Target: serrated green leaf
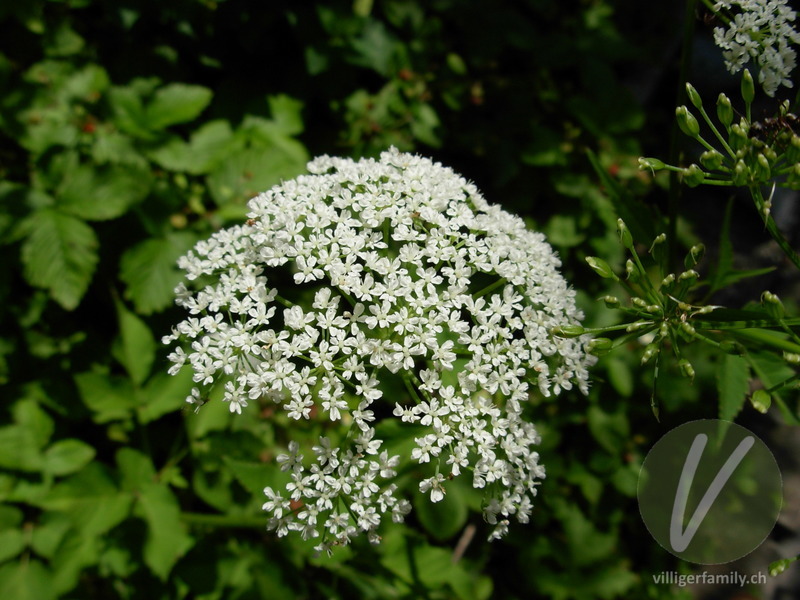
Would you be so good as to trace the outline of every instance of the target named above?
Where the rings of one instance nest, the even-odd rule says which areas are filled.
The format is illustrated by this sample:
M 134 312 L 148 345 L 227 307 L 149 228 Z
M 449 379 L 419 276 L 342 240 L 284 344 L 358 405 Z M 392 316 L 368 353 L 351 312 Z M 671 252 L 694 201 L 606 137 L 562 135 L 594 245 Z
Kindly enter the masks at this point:
M 743 407 L 749 388 L 749 372 L 748 363 L 740 356 L 725 354 L 721 357 L 720 366 L 717 375 L 717 387 L 719 395 L 719 418 L 724 421 L 733 421 Z
M 77 439 L 64 439 L 56 442 L 47 449 L 44 455 L 44 466 L 46 471 L 54 475 L 61 476 L 73 473 L 81 469 L 94 458 L 96 452 L 93 447 Z
M 184 555 L 193 544 L 193 540 L 188 534 L 185 526 L 180 519 L 180 508 L 174 495 L 165 484 L 151 484 L 142 488 L 138 497 L 137 509 L 148 524 L 148 532 L 144 547 L 144 558 L 145 562 L 152 572 L 164 581 L 179 558 Z
M 87 220 L 107 220 L 116 218 L 124 214 L 133 206 L 146 197 L 150 190 L 151 179 L 148 171 L 125 166 L 111 166 L 96 168 L 89 165 L 81 165 L 77 169 L 67 172 L 56 195 L 57 206 L 65 212 Z
M 116 376 L 109 376 L 101 373 L 85 372 L 73 376 L 84 404 L 93 411 L 96 424 L 129 417 L 136 404 L 136 399 L 132 385 L 128 379 Z
M 72 524 L 87 536 L 101 535 L 122 522 L 130 513 L 133 496 L 129 493 L 119 490 L 105 467 L 99 463 L 95 462 L 87 465 L 83 470 L 54 486 L 47 495 L 38 503 L 44 509 L 66 513 L 71 520 Z
M 183 277 L 177 266 L 177 260 L 196 243 L 196 237 L 188 233 L 173 233 L 162 239 L 148 239 L 127 250 L 123 255 L 120 262 L 120 278 L 127 286 L 124 296 L 133 302 L 138 314 L 147 315 L 167 308 L 174 303 L 174 289 Z
M 52 584 L 52 576 L 50 571 L 39 561 L 35 559 L 7 563 L 0 567 L 0 592 L 5 598 L 17 600 L 55 600 L 57 596 Z
M 146 107 L 146 117 L 149 128 L 155 130 L 163 129 L 171 125 L 192 121 L 207 107 L 211 100 L 213 95 L 210 89 L 197 85 L 191 85 L 179 83 L 175 83 L 159 88 Z
M 116 305 L 120 334 L 112 349 L 112 354 L 125 368 L 134 384 L 141 385 L 149 375 L 155 357 L 156 345 L 155 340 L 148 326 L 133 313 L 126 308 L 122 302 L 116 301 Z
M 93 230 L 84 222 L 72 216 L 50 209 L 42 209 L 35 212 L 27 221 L 25 227 L 27 236 L 22 246 L 21 254 L 25 277 L 31 285 L 49 290 L 51 296 L 66 310 L 72 310 L 78 306 L 90 283 L 98 260 L 97 252 L 98 242 Z

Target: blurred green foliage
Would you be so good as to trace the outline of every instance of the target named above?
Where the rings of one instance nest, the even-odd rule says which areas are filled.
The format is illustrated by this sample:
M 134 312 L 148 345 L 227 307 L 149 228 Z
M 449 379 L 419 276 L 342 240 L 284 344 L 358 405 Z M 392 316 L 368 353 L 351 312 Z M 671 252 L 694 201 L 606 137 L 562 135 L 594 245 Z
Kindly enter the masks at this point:
M 639 3 L 604 0 L 407 0 L 315 2 L 215 0 L 34 0 L 0 4 L 0 336 L 0 595 L 15 600 L 83 599 L 428 598 L 672 598 L 671 589 L 652 584 L 652 573 L 680 567 L 648 537 L 635 507 L 636 480 L 644 452 L 661 433 L 692 415 L 715 416 L 716 407 L 696 402 L 714 386 L 715 363 L 705 355 L 692 357 L 697 382 L 689 386 L 674 365 L 663 364 L 657 386 L 666 408 L 660 424 L 650 414 L 652 372 L 640 369 L 635 351 L 603 358 L 589 399 L 567 396 L 530 407 L 543 436 L 542 456 L 548 475 L 530 525 L 513 529 L 507 542 L 486 544 L 484 525 L 466 510 L 476 503 L 469 490 L 454 487 L 440 506 L 421 501 L 408 524 L 387 528 L 382 545 L 345 548 L 329 559 L 312 557 L 311 545 L 266 534 L 261 490 L 282 476 L 271 459 L 284 448 L 285 417 L 251 411 L 233 419 L 222 403 L 211 402 L 197 414 L 181 410 L 192 381 L 186 373 L 170 378 L 160 338 L 177 319 L 171 307 L 178 256 L 219 227 L 245 219 L 248 198 L 303 171 L 307 158 L 319 154 L 372 155 L 391 145 L 432 155 L 475 181 L 490 200 L 526 216 L 561 251 L 567 275 L 583 293 L 589 326 L 607 325 L 610 317 L 591 299 L 605 292 L 582 262 L 587 254 L 623 261 L 615 233 L 618 210 L 599 185 L 585 150 L 625 193 L 651 191 L 656 183 L 635 168 L 644 133 L 645 111 L 621 77 L 654 64 L 671 31 L 671 3 L 653 6 L 652 31 L 642 27 Z M 626 205 L 645 235 L 654 236 L 659 221 L 651 206 L 630 198 Z M 475 530 L 475 538 L 453 560 L 456 543 Z M 408 495 L 418 494 L 412 473 L 407 482 Z M 405 441 L 382 431 L 399 448 Z

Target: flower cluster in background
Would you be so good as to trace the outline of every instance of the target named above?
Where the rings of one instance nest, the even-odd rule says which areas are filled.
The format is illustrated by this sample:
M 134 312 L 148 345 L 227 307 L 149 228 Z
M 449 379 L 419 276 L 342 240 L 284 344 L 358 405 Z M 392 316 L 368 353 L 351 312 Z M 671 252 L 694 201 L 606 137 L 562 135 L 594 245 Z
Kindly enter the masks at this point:
M 759 81 L 767 95 L 774 96 L 780 84 L 792 88 L 792 82 L 789 77 L 796 64 L 796 53 L 791 44 L 800 43 L 800 36 L 791 24 L 797 15 L 787 4 L 787 0 L 719 0 L 714 6 L 715 11 L 740 9 L 730 21 L 727 28 L 716 28 L 714 32 L 715 43 L 722 49 L 726 66 L 731 73 L 738 73 L 753 57 L 759 65 Z
M 320 157 L 309 163 L 310 174 L 283 183 L 251 200 L 248 224 L 222 230 L 180 260 L 190 284 L 178 286 L 176 302 L 190 313 L 164 342 L 184 341 L 171 353 L 172 374 L 188 363 L 197 386 L 187 401 L 198 404 L 213 385 L 224 385 L 224 399 L 237 414 L 251 403 L 277 403 L 297 422 L 316 419 L 329 423 L 308 461 L 295 441 L 278 460 L 290 478 L 284 490 L 265 489 L 271 525 L 281 536 L 294 529 L 307 538 L 322 537 L 318 549 L 327 551 L 364 531 L 375 542 L 383 515 L 401 521 L 411 508 L 394 483 L 398 470 L 416 468 L 420 490 L 436 502 L 445 498 L 447 481 L 468 471 L 474 487 L 485 489 L 484 518 L 494 526 L 491 538 L 504 535 L 511 517 L 526 523 L 543 469 L 533 448 L 540 436 L 522 412 L 531 392 L 547 397 L 575 387 L 586 393 L 592 356 L 585 351 L 586 338 L 555 338 L 553 328 L 576 325 L 582 316 L 575 307 L 574 294 L 558 271 L 559 261 L 541 234 L 530 231 L 522 220 L 485 201 L 474 185 L 440 164 L 392 149 L 375 161 Z M 398 421 L 416 433 L 410 456 L 390 455 L 379 433 L 382 420 Z

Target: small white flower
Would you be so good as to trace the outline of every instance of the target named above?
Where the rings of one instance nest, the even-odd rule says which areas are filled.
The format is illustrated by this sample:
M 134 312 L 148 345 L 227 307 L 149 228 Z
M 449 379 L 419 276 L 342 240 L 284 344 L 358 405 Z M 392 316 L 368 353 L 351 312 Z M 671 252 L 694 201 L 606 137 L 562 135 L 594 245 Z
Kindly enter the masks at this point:
M 533 448 L 540 441 L 535 427 L 523 419 L 522 407 L 530 394 L 553 395 L 574 386 L 586 393 L 592 357 L 585 352 L 585 339 L 552 339 L 552 327 L 577 323 L 582 317 L 572 292 L 558 271 L 559 261 L 542 235 L 528 230 L 522 220 L 485 201 L 474 185 L 437 163 L 392 149 L 375 161 L 320 157 L 309 163 L 310 174 L 283 183 L 249 201 L 249 224 L 224 229 L 199 244 L 178 262 L 188 280 L 176 288 L 177 303 L 189 313 L 163 343 L 178 344 L 169 355 L 171 375 L 186 366 L 198 385 L 186 402 L 202 404 L 200 390 L 223 384 L 231 412 L 240 413 L 252 404 L 283 408 L 291 420 L 321 420 L 326 431 L 305 459 L 294 439 L 276 461 L 291 478 L 282 493 L 265 488 L 269 525 L 280 537 L 294 531 L 306 539 L 321 537 L 320 553 L 345 544 L 363 532 L 372 543 L 385 516 L 400 523 L 412 507 L 394 481 L 411 460 L 420 475 L 419 490 L 436 503 L 445 497 L 444 481 L 471 472 L 473 485 L 495 499 L 483 510 L 496 538 L 505 534 L 510 516 L 527 523 L 539 480 L 546 475 Z M 413 427 L 415 446 L 402 455 L 390 454 L 376 432 L 384 419 L 396 419 L 400 427 Z M 791 55 L 776 45 L 781 60 L 788 64 Z
M 737 73 L 753 58 L 759 66 L 759 81 L 767 95 L 774 96 L 779 86 L 794 87 L 789 75 L 796 65 L 796 52 L 790 45 L 800 43 L 800 36 L 791 23 L 796 19 L 796 13 L 788 5 L 787 0 L 720 0 L 714 6 L 714 11 L 739 11 L 731 19 L 727 29 L 720 27 L 714 30 L 714 42 L 722 49 L 726 66 L 731 73 Z

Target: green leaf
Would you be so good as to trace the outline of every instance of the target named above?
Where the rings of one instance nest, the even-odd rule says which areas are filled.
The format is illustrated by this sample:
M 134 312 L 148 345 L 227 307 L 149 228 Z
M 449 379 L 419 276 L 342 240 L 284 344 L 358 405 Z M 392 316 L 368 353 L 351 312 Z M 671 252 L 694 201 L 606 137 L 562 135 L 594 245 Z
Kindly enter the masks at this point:
M 70 530 L 62 541 L 50 564 L 53 571 L 53 588 L 57 593 L 62 594 L 71 590 L 77 585 L 81 574 L 86 568 L 96 564 L 100 560 L 103 543 L 100 536 L 87 536 L 78 530 Z
M 139 406 L 138 413 L 140 423 L 145 424 L 155 420 L 166 414 L 175 412 L 186 406 L 185 399 L 189 394 L 194 384 L 191 370 L 185 369 L 173 376 L 163 372 L 157 372 L 149 381 L 140 395 L 142 401 Z
M 39 561 L 35 559 L 30 559 L 22 561 L 9 563 L 0 566 L 0 593 L 5 598 L 16 600 L 55 600 L 57 596 L 52 584 L 52 577 L 50 571 Z
M 88 165 L 81 165 L 77 169 L 67 172 L 56 196 L 57 206 L 65 212 L 87 220 L 107 220 L 116 218 L 124 214 L 133 206 L 145 198 L 150 191 L 151 179 L 148 171 L 131 167 L 113 166 L 96 168 Z
M 269 104 L 271 119 L 282 133 L 288 136 L 298 135 L 303 132 L 304 128 L 302 117 L 303 102 L 286 95 L 281 94 L 274 96 L 269 96 L 267 100 Z
M 34 527 L 31 537 L 31 547 L 40 556 L 51 559 L 55 554 L 64 537 L 71 528 L 72 524 L 68 516 L 62 513 L 54 512 L 47 512 L 42 515 L 39 521 Z
M 48 473 L 59 476 L 70 474 L 78 471 L 94 458 L 96 452 L 93 447 L 77 439 L 66 439 L 56 442 L 48 448 L 44 455 L 45 469 Z
M 41 447 L 32 430 L 20 425 L 13 425 L 0 428 L 0 468 L 31 472 L 38 472 L 43 468 L 44 462 L 41 451 Z
M 457 479 L 444 484 L 446 491 L 445 498 L 436 503 L 431 502 L 429 495 L 418 494 L 414 495 L 414 513 L 428 532 L 435 538 L 439 540 L 446 540 L 456 535 L 466 524 L 468 516 L 468 509 L 465 497 Z
M 233 202 L 243 203 L 258 194 L 270 188 L 282 180 L 294 177 L 305 170 L 308 157 L 304 146 L 295 140 L 276 134 L 267 121 L 266 127 L 260 126 L 252 133 L 260 139 L 251 147 L 234 153 L 227 157 L 208 177 L 208 185 L 212 196 L 218 205 L 224 205 Z
M 20 554 L 26 548 L 26 534 L 20 529 L 5 529 L 0 532 L 0 562 L 4 562 L 13 558 Z
M 129 379 L 92 372 L 78 373 L 74 377 L 77 386 L 83 403 L 94 412 L 94 422 L 103 423 L 129 417 L 136 404 L 136 400 L 133 388 Z
M 139 451 L 132 448 L 122 448 L 116 454 L 116 461 L 122 476 L 122 488 L 127 491 L 136 492 L 142 488 L 152 484 L 156 481 L 156 472 L 151 459 Z
M 600 445 L 612 455 L 621 455 L 630 439 L 630 428 L 628 420 L 624 412 L 612 413 L 604 412 L 598 405 L 593 405 L 588 408 L 587 420 L 590 433 Z
M 156 347 L 155 340 L 148 326 L 133 313 L 126 308 L 122 302 L 115 301 L 120 331 L 120 336 L 115 342 L 112 348 L 112 354 L 125 368 L 134 384 L 141 385 L 149 375 L 155 356 Z
M 145 113 L 148 127 L 153 130 L 160 130 L 172 125 L 192 121 L 207 107 L 212 98 L 212 91 L 202 86 L 174 83 L 158 89 L 146 107 Z
M 53 419 L 42 407 L 39 400 L 32 397 L 28 397 L 15 403 L 12 408 L 12 413 L 14 422 L 30 431 L 34 438 L 38 448 L 43 448 L 48 443 L 55 429 L 55 424 Z M 37 394 L 36 387 L 28 392 L 32 394 Z
M 35 212 L 25 224 L 27 237 L 22 246 L 21 254 L 25 277 L 31 285 L 49 290 L 51 296 L 66 310 L 72 310 L 78 306 L 90 283 L 98 260 L 97 252 L 98 242 L 93 230 L 81 220 L 52 209 L 42 209 Z
M 87 465 L 83 470 L 54 486 L 48 495 L 39 502 L 40 506 L 45 509 L 64 513 L 69 516 L 73 525 L 87 536 L 102 535 L 120 523 L 129 515 L 133 499 L 132 494 L 118 490 L 107 469 L 99 463 L 95 462 Z
M 270 476 L 271 466 L 261 463 L 233 459 L 226 456 L 223 460 L 238 482 L 251 493 L 258 497 L 262 496 L 265 486 L 273 484 Z
M 583 513 L 578 507 L 558 498 L 554 503 L 554 512 L 562 524 L 570 551 L 570 563 L 576 566 L 588 565 L 612 554 L 616 543 L 616 536 L 612 533 L 604 533 L 598 530 L 595 526 Z
M 749 369 L 746 360 L 738 355 L 722 354 L 720 365 L 717 375 L 717 387 L 719 395 L 719 418 L 724 421 L 733 421 L 743 407 L 749 388 Z
M 172 233 L 165 238 L 145 240 L 127 250 L 123 255 L 120 262 L 120 278 L 127 286 L 124 296 L 132 302 L 138 314 L 146 315 L 160 311 L 172 305 L 174 301 L 174 289 L 184 276 L 177 266 L 177 260 L 191 248 L 197 239 L 194 235 L 187 233 Z
M 232 152 L 243 147 L 243 140 L 235 138 L 229 123 L 224 120 L 216 120 L 205 124 L 192 134 L 188 143 L 176 135 L 171 137 L 163 144 L 148 153 L 149 157 L 165 169 L 199 175 L 208 173 L 216 167 L 220 162 Z
M 141 489 L 138 499 L 137 512 L 142 515 L 149 526 L 144 548 L 144 559 L 151 571 L 164 581 L 167 577 L 175 563 L 194 543 L 192 539 L 188 534 L 185 526 L 180 519 L 180 508 L 174 495 L 165 484 L 150 484 Z

